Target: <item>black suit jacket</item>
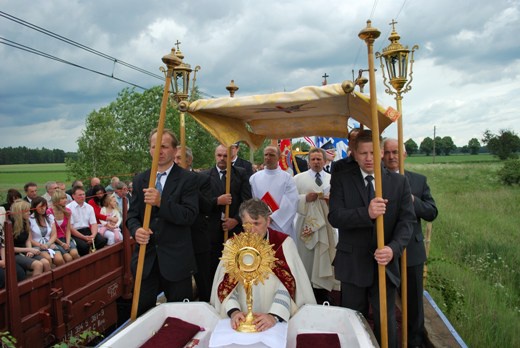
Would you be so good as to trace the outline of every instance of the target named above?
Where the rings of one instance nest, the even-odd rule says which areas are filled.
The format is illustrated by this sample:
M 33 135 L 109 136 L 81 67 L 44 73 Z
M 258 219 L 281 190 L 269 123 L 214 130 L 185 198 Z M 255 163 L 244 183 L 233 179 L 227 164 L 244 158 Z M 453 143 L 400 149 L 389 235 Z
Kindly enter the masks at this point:
M 373 256 L 377 246 L 376 220 L 369 218 L 368 209 L 369 204 L 364 180 L 359 167 L 357 163 L 342 171 L 332 174 L 331 181 L 329 221 L 331 225 L 339 229 L 339 238 L 336 256 L 334 262 L 336 277 L 340 281 L 350 283 L 360 287 L 370 287 L 377 278 L 377 263 Z M 398 260 L 404 248 L 407 244 L 412 234 L 412 224 L 416 221 L 408 181 L 404 176 L 382 169 L 382 176 L 383 198 L 388 199 L 384 221 L 384 233 L 385 245 L 390 247 L 393 252 L 393 258 L 386 268 L 386 275 L 395 286 L 399 286 L 400 281 L 399 264 Z
M 211 212 L 209 218 L 209 225 L 210 237 L 212 244 L 222 245 L 223 241 L 223 232 L 221 219 L 222 214 L 225 210 L 225 206 L 217 205 L 217 198 L 221 195 L 225 193 L 225 183 L 220 180 L 220 175 L 216 168 L 214 167 L 204 173 L 210 176 L 211 188 Z M 251 189 L 248 177 L 244 169 L 240 167 L 232 166 L 231 171 L 232 172 L 230 186 L 230 192 L 232 196 L 232 202 L 229 211 L 229 217 L 236 219 L 239 223 L 232 231 L 228 231 L 230 236 L 234 233 L 238 233 L 242 231 L 241 220 L 239 214 L 239 208 L 242 202 L 252 198 Z
M 253 173 L 253 170 L 251 162 L 248 161 L 239 157 L 237 157 L 237 158 L 235 161 L 233 166 L 235 167 L 239 167 L 244 169 L 248 179 Z
M 353 157 L 352 155 L 346 157 L 331 163 L 331 171 L 330 169 L 331 174 L 333 173 L 342 171 L 352 167 L 353 164 L 357 163 Z
M 195 258 L 192 243 L 190 226 L 194 223 L 199 211 L 198 205 L 199 201 L 197 179 L 194 174 L 174 164 L 166 180 L 162 194 L 160 207 L 153 207 L 149 226 L 153 233 L 146 248 L 143 272 L 143 279 L 147 278 L 151 271 L 156 257 L 162 277 L 170 281 L 176 281 L 184 279 L 192 275 L 196 270 Z M 148 187 L 150 175 L 150 169 L 134 177 L 133 184 L 134 190 L 131 200 L 126 223 L 132 236 L 135 236 L 135 231 L 143 225 L 145 206 L 143 189 Z M 132 257 L 132 268 L 135 273 L 140 245 L 136 243 L 136 248 Z
M 194 223 L 191 227 L 192 239 L 193 247 L 196 254 L 210 251 L 210 235 L 208 229 L 208 221 L 212 208 L 212 201 L 210 177 L 206 174 L 203 173 L 191 172 L 197 176 L 199 205 L 199 213 Z
M 407 266 L 414 266 L 422 264 L 426 261 L 426 257 L 423 232 L 422 233 L 421 219 L 428 221 L 432 221 L 438 216 L 438 211 L 434 200 L 430 193 L 430 189 L 427 183 L 427 178 L 420 174 L 408 171 L 405 171 L 405 175 L 408 179 L 411 188 L 411 192 L 414 197 L 413 207 L 417 218 L 415 223 L 413 225 L 413 234 L 407 246 Z

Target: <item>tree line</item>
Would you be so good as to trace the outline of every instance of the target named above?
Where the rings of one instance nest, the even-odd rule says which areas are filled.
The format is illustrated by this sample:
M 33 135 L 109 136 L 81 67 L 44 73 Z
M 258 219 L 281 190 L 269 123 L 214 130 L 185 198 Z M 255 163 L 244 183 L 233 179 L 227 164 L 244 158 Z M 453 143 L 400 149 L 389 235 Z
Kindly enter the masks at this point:
M 24 164 L 47 163 L 64 163 L 67 157 L 74 157 L 76 153 L 70 153 L 60 149 L 48 149 L 44 147 L 40 148 L 32 149 L 22 146 L 20 147 L 10 147 L 0 148 L 0 165 L 9 164 Z
M 442 137 L 438 136 L 433 139 L 427 136 L 419 145 L 411 138 L 406 141 L 404 145 L 407 152 L 410 155 L 421 153 L 429 156 L 433 154 L 438 155 L 449 155 L 456 152 L 467 153 L 474 155 L 483 152 L 488 152 L 496 156 L 501 160 L 505 160 L 509 158 L 518 158 L 518 153 L 520 150 L 520 139 L 513 130 L 503 129 L 496 134 L 492 133 L 489 129 L 483 132 L 482 143 L 476 138 L 469 139 L 468 144 L 458 148 L 455 144 L 450 136 Z

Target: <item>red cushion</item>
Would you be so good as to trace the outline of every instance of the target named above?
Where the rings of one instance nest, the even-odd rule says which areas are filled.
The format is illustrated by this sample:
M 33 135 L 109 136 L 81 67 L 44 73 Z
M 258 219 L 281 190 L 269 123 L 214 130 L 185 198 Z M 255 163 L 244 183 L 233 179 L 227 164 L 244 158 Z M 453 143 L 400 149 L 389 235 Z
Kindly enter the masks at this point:
M 185 346 L 199 331 L 203 331 L 204 329 L 198 326 L 174 317 L 168 317 L 156 334 L 143 344 L 141 347 L 151 348 L 162 347 L 171 347 L 173 348 L 178 347 L 180 348 Z
M 306 333 L 302 334 L 297 334 L 297 341 L 296 348 L 319 348 L 323 347 L 330 348 L 341 347 L 338 335 L 335 333 Z

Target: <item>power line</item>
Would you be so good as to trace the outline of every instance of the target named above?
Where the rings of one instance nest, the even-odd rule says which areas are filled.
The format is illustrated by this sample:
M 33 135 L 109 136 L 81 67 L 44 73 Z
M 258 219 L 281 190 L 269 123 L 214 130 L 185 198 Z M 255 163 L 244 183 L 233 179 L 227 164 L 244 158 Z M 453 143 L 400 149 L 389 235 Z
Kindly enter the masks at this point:
M 361 52 L 361 50 L 363 47 L 363 43 L 361 42 L 359 43 L 358 44 L 358 49 L 355 56 L 353 65 L 354 67 L 357 65 L 357 61 Z M 369 18 L 371 21 L 373 17 L 376 9 L 377 8 L 378 0 L 374 0 L 373 6 L 370 14 Z
M 8 39 L 0 37 L 0 43 L 9 46 L 43 57 L 63 63 L 91 72 L 107 77 L 111 78 L 116 80 L 130 85 L 144 90 L 148 89 L 133 83 L 102 72 L 85 67 L 80 65 L 46 53 L 27 46 L 18 43 Z
M 4 12 L 0 10 L 0 16 L 39 32 L 71 45 L 84 50 L 88 52 L 122 65 L 142 73 L 161 80 L 165 80 L 163 76 L 153 73 L 121 60 L 82 44 L 58 34 L 28 22 Z
M 362 47 L 362 44 L 360 44 L 354 60 L 353 66 L 356 66 Z M 372 8 L 371 13 L 369 18 L 372 19 L 376 10 L 377 4 L 378 4 L 378 0 L 374 0 L 374 3 Z M 405 5 L 407 1 L 408 0 L 403 0 L 403 2 L 399 10 L 394 18 L 396 20 L 397 20 Z M 386 41 L 382 40 L 378 51 L 381 51 L 385 43 L 385 42 Z M 389 35 L 391 30 L 387 30 L 386 39 Z
M 164 77 L 123 61 L 104 53 L 48 30 L 28 22 L 4 12 L 0 10 L 0 16 L 39 32 L 71 45 L 111 61 L 115 64 L 120 64 L 134 70 L 158 79 L 164 81 Z M 144 90 L 148 89 L 125 80 L 115 77 L 113 73 L 111 75 L 79 65 L 44 52 L 15 42 L 4 38 L 0 37 L 1 40 L 6 41 L 0 43 L 31 53 L 69 65 L 88 71 L 119 81 Z M 215 98 L 214 96 L 199 90 L 200 94 L 211 98 Z
M 407 1 L 408 0 L 403 0 L 403 2 L 397 14 L 397 15 L 392 19 L 397 20 L 405 5 Z M 386 41 L 381 41 L 381 43 L 378 51 L 382 51 L 382 49 Z M 388 29 L 385 37 L 388 38 L 390 34 L 391 29 Z

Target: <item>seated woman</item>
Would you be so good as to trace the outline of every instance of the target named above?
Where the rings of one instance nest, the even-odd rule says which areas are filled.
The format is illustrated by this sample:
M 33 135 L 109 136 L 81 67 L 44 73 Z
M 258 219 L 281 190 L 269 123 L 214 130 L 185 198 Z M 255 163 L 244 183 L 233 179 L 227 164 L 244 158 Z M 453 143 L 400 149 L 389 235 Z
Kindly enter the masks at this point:
M 11 205 L 18 199 L 22 199 L 22 197 L 21 193 L 17 190 L 13 188 L 12 188 L 8 190 L 6 198 L 6 203 L 5 203 L 2 205 L 7 213 L 8 212 L 9 212 L 11 208 Z
M 70 209 L 66 208 L 67 198 L 65 191 L 57 189 L 52 196 L 52 208 L 49 208 L 47 212 L 49 215 L 53 215 L 57 234 L 56 243 L 62 254 L 66 263 L 80 257 L 75 242 L 71 237 L 70 221 L 71 213 Z
M 114 223 L 116 222 L 116 218 L 112 217 L 108 217 L 100 211 L 102 210 L 104 200 L 108 196 L 110 196 L 102 185 L 95 185 L 92 189 L 94 196 L 85 198 L 88 200 L 88 204 L 92 206 L 95 214 L 97 223 L 100 228 L 103 221 L 111 221 Z
M 32 214 L 29 219 L 31 231 L 30 240 L 32 245 L 41 251 L 41 255 L 51 263 L 57 266 L 62 266 L 65 262 L 61 252 L 55 243 L 57 239 L 57 234 L 53 216 L 47 214 L 47 202 L 45 198 L 38 196 L 32 200 L 31 205 Z
M 30 204 L 22 199 L 19 199 L 14 202 L 11 207 L 10 215 L 13 225 L 13 229 L 14 247 L 16 263 L 26 270 L 32 271 L 32 275 L 37 275 L 50 270 L 51 268 L 49 261 L 42 257 L 39 248 L 33 248 L 29 238 L 30 230 L 29 215 L 30 217 Z
M 6 263 L 4 243 L 5 239 L 4 230 L 4 224 L 6 216 L 6 211 L 3 205 L 0 209 L 0 289 L 5 287 L 5 271 Z M 17 280 L 18 281 L 24 280 L 26 275 L 24 269 L 18 264 L 16 264 Z
M 99 229 L 99 233 L 107 239 L 107 245 L 111 245 L 117 242 L 122 241 L 123 238 L 120 227 L 121 223 L 121 215 L 118 208 L 118 204 L 116 198 L 112 195 L 107 195 L 103 202 L 103 206 L 101 209 L 101 214 L 106 216 L 108 220 L 101 220 L 101 225 Z M 118 220 L 114 223 L 113 221 L 114 216 Z
M 255 315 L 254 323 L 258 331 L 264 331 L 272 327 L 279 321 L 288 321 L 303 304 L 316 304 L 311 284 L 308 278 L 307 273 L 297 251 L 294 241 L 286 234 L 268 228 L 271 213 L 267 205 L 259 199 L 255 198 L 242 203 L 239 211 L 243 224 L 252 224 L 252 232 L 258 234 L 267 239 L 275 252 L 276 261 L 273 272 L 265 282 L 253 286 L 253 311 Z M 215 307 L 222 317 L 229 316 L 231 320 L 231 326 L 235 329 L 244 321 L 247 313 L 246 294 L 242 284 L 230 280 L 221 261 L 215 275 L 210 303 Z

